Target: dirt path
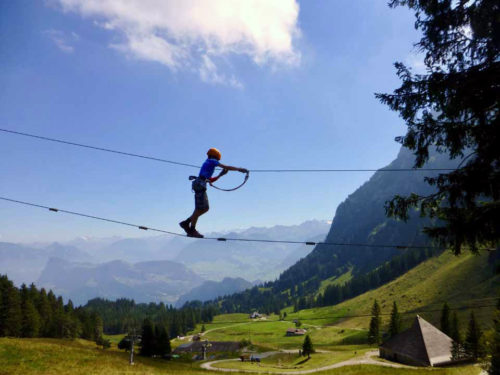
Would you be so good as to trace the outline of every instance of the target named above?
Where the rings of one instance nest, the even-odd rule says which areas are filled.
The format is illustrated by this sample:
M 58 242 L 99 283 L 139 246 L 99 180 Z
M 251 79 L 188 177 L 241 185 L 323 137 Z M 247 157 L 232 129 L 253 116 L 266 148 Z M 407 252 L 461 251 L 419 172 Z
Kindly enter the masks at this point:
M 366 364 L 398 368 L 409 367 L 407 366 L 393 363 L 378 361 L 371 357 L 378 355 L 378 351 L 376 350 L 365 353 L 363 357 L 359 357 L 334 364 L 313 369 L 293 371 L 276 372 L 276 374 L 284 374 L 288 375 L 299 374 L 308 374 L 332 369 L 347 366 L 353 365 Z M 229 360 L 223 360 L 207 362 L 202 364 L 201 367 L 208 370 L 224 372 L 237 372 L 254 373 L 265 372 L 265 371 L 237 369 L 229 369 L 213 367 L 212 366 L 217 363 L 232 361 L 239 361 L 239 359 L 231 359 Z M 276 352 L 269 352 L 265 353 L 261 353 L 261 355 L 270 355 L 278 353 Z
M 244 325 L 252 323 L 253 322 L 245 322 L 243 323 L 237 324 L 229 326 L 218 327 L 207 330 L 198 334 L 201 337 L 208 333 L 212 332 L 216 330 L 224 329 L 237 326 Z M 193 336 L 195 335 L 190 335 L 186 336 L 183 336 L 181 341 L 187 340 L 188 341 L 193 341 Z M 173 338 L 172 341 L 174 340 L 178 340 L 178 338 Z

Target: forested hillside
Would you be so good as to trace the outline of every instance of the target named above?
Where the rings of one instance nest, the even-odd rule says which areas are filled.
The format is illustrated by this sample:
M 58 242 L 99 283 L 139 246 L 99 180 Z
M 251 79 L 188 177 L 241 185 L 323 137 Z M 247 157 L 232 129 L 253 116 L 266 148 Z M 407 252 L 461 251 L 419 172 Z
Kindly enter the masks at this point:
M 65 305 L 61 296 L 57 297 L 52 291 L 47 292 L 43 288 L 38 290 L 33 283 L 28 287 L 24 284 L 19 288 L 15 287 L 13 283 L 3 274 L 0 278 L 0 336 L 17 337 L 83 338 L 95 341 L 101 337 L 104 323 L 98 313 L 89 311 L 80 307 L 75 309 L 70 299 Z
M 168 328 L 168 333 L 170 337 L 174 337 L 184 334 L 193 329 L 197 323 L 210 322 L 219 310 L 215 305 L 208 303 L 193 303 L 185 305 L 182 309 L 176 309 L 163 303 L 141 303 L 137 304 L 131 299 L 119 299 L 115 301 L 111 301 L 99 298 L 96 298 L 88 302 L 83 308 L 86 312 L 95 313 L 102 317 L 104 324 L 103 328 L 105 333 L 113 334 L 127 332 L 133 329 L 139 330 L 145 318 L 156 324 L 160 324 Z
M 265 311 L 276 311 L 285 306 L 294 304 L 301 308 L 318 304 L 329 304 L 338 302 L 369 290 L 395 278 L 429 257 L 438 254 L 437 250 L 376 247 L 376 245 L 412 245 L 423 246 L 430 245 L 430 241 L 422 231 L 425 226 L 431 224 L 430 219 L 422 218 L 414 211 L 407 223 L 386 217 L 384 203 L 397 194 L 408 194 L 415 192 L 423 195 L 432 193 L 432 189 L 424 180 L 425 176 L 436 175 L 437 171 L 411 171 L 394 173 L 382 169 L 402 169 L 413 168 L 414 156 L 406 149 L 402 148 L 394 161 L 377 172 L 364 184 L 339 205 L 332 223 L 326 242 L 354 244 L 370 244 L 374 247 L 329 245 L 318 244 L 311 253 L 281 274 L 276 281 L 267 283 L 261 288 L 255 288 L 219 301 L 224 312 L 247 311 L 253 307 Z M 354 278 L 348 288 L 344 288 L 343 295 L 333 297 L 329 300 L 313 299 L 322 280 L 343 274 L 350 269 Z M 457 164 L 457 160 L 451 160 L 444 154 L 440 154 L 434 151 L 429 161 L 423 168 L 454 168 Z M 368 273 L 383 265 L 380 271 Z M 395 261 L 388 262 L 396 256 Z

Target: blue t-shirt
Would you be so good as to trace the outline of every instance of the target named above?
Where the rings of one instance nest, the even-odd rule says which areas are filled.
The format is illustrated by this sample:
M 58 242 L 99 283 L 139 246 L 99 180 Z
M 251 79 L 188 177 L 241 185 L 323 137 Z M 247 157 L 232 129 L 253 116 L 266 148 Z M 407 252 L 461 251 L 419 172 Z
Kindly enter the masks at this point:
M 214 172 L 216 167 L 220 164 L 218 160 L 210 158 L 208 158 L 203 164 L 200 170 L 199 177 L 201 177 L 207 179 L 211 178 Z

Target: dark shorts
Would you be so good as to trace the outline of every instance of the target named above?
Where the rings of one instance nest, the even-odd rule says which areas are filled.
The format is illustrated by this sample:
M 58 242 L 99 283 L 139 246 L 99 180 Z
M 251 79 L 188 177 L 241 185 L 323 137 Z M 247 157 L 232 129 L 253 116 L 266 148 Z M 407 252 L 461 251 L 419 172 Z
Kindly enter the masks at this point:
M 204 211 L 209 209 L 209 203 L 207 194 L 206 190 L 206 181 L 199 179 L 195 179 L 192 184 L 192 188 L 194 192 L 195 196 L 195 209 Z

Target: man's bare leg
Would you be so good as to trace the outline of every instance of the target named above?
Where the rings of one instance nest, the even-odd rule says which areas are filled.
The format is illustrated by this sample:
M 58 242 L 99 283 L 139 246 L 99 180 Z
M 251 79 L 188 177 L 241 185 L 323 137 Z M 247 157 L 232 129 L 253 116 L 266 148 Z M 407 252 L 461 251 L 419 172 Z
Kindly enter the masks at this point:
M 193 213 L 189 219 L 190 219 L 191 224 L 191 228 L 193 231 L 196 227 L 197 222 L 199 217 L 209 211 L 207 210 L 209 209 L 201 210 L 197 210 L 195 209 Z

